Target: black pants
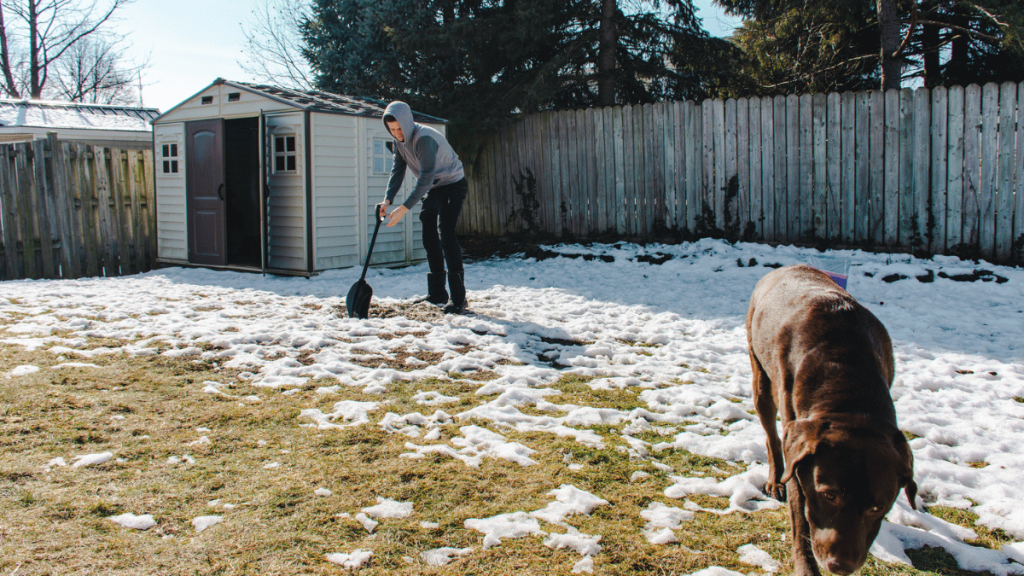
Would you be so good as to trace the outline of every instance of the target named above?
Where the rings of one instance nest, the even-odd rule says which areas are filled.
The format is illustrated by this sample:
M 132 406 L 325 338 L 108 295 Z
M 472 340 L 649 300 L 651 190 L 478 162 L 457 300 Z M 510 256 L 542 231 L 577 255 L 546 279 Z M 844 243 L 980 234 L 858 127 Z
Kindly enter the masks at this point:
M 456 182 L 431 189 L 424 199 L 420 217 L 423 226 L 422 231 L 423 245 L 426 251 L 429 268 L 432 274 L 444 274 L 446 263 L 448 273 L 461 275 L 463 271 L 462 251 L 456 236 L 456 227 L 468 189 L 468 182 L 464 178 Z

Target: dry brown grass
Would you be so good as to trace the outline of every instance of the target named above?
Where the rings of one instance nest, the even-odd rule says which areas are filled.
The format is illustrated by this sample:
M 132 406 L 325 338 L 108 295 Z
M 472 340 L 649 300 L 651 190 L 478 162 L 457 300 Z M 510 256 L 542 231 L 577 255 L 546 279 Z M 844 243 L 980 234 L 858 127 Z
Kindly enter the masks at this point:
M 621 448 L 620 427 L 595 427 L 608 443 L 601 450 L 539 432 L 521 433 L 498 429 L 510 439 L 536 449 L 537 466 L 524 467 L 502 460 L 486 459 L 478 469 L 436 454 L 420 460 L 400 458 L 410 437 L 384 432 L 375 422 L 386 413 L 434 412 L 411 401 L 417 390 L 433 390 L 462 400 L 442 408 L 452 414 L 478 404 L 476 375 L 452 375 L 467 379 L 394 383 L 384 396 L 371 396 L 352 388 L 324 396 L 316 390 L 333 382 L 312 382 L 292 394 L 251 387 L 233 372 L 186 358 L 99 356 L 89 361 L 98 367 L 55 368 L 62 360 L 49 353 L 0 344 L 0 575 L 148 575 L 270 575 L 341 574 L 347 571 L 325 560 L 324 554 L 369 549 L 374 557 L 360 574 L 465 574 L 496 575 L 569 574 L 580 556 L 572 551 L 548 549 L 537 536 L 505 541 L 498 547 L 482 550 L 482 535 L 463 526 L 467 519 L 542 508 L 554 500 L 547 492 L 568 483 L 611 502 L 588 517 L 572 516 L 567 521 L 584 533 L 601 535 L 602 552 L 594 559 L 596 575 L 686 574 L 714 565 L 751 574 L 755 568 L 738 564 L 736 548 L 752 542 L 778 559 L 789 560 L 785 511 L 721 516 L 702 512 L 676 532 L 678 544 L 654 546 L 644 538 L 642 512 L 653 500 L 682 507 L 662 494 L 671 482 L 647 461 L 631 459 Z M 387 401 L 367 425 L 320 431 L 298 416 L 301 409 L 316 407 L 327 413 L 338 400 Z M 627 409 L 638 405 L 634 391 L 592 391 L 582 379 L 568 377 L 556 385 L 563 395 L 549 398 L 554 402 Z M 658 457 L 681 474 L 699 473 L 722 478 L 742 470 L 736 465 L 679 451 L 665 451 Z M 411 518 L 383 519 L 372 534 L 351 517 L 380 497 L 415 503 Z M 420 552 L 443 546 L 475 548 L 473 553 L 444 567 L 429 567 L 420 560 Z M 145 532 L 120 527 L 106 517 L 125 513 L 152 514 L 158 525 Z M 111 451 L 115 459 L 93 467 L 71 468 L 73 456 Z M 872 561 L 863 572 L 868 575 L 923 573 Z M 199 534 L 190 523 L 195 517 L 222 515 L 224 521 Z M 206 380 L 229 384 L 232 398 L 202 392 Z M 459 426 L 491 423 L 457 421 L 441 428 L 444 439 L 460 435 Z M 7 379 L 3 376 L 19 365 L 38 365 L 39 372 Z M 693 497 L 702 506 L 725 507 L 724 498 Z M 64 458 L 69 466 L 44 468 L 56 456 Z M 652 474 L 644 480 L 628 481 L 636 469 Z M 169 463 L 169 458 L 187 456 L 195 463 Z M 584 465 L 581 471 L 569 470 L 565 460 Z M 315 488 L 333 490 L 333 496 L 316 496 Z M 422 521 L 437 522 L 437 528 L 421 527 Z M 542 522 L 543 530 L 565 531 Z M 210 444 L 193 444 L 206 435 Z M 241 399 L 259 395 L 260 403 Z

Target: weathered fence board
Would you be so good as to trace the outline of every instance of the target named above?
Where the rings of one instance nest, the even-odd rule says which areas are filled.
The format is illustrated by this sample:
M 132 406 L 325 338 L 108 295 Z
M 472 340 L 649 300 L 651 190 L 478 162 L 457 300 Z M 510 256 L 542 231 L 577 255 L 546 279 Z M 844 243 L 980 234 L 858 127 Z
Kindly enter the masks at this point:
M 1014 165 L 1014 156 L 1016 152 L 1016 141 L 1017 105 L 1017 87 L 1014 83 L 1006 82 L 1000 88 L 999 107 L 998 182 L 995 202 L 995 258 L 1004 261 L 1010 258 L 1013 239 L 1012 232 Z
M 900 112 L 899 91 L 891 90 L 884 93 L 884 148 L 882 152 L 884 159 L 884 168 L 882 198 L 880 205 L 881 213 L 880 239 L 883 244 L 889 246 L 899 246 L 898 233 L 899 229 L 898 214 L 899 191 L 900 177 Z
M 766 97 L 761 100 L 762 112 L 762 138 L 761 142 L 762 152 L 762 207 L 761 218 L 764 223 L 764 229 L 763 238 L 771 242 L 779 241 L 775 220 L 776 207 L 775 174 L 776 163 L 775 158 L 775 125 L 774 116 L 775 112 L 774 99 L 770 97 Z
M 737 165 L 738 163 L 736 145 L 739 127 L 737 113 L 737 103 L 735 99 L 730 99 L 725 102 L 724 119 L 724 170 L 720 179 L 721 189 L 720 197 L 722 202 L 723 223 L 720 229 L 725 230 L 738 221 L 737 196 L 739 190 L 733 188 L 733 176 L 736 180 L 734 184 L 738 185 Z
M 813 162 L 813 119 L 812 96 L 804 95 L 799 98 L 799 178 L 798 182 L 799 194 L 799 220 L 797 233 L 793 241 L 804 241 L 813 237 L 813 187 L 814 183 Z
M 748 99 L 744 98 L 737 101 L 737 137 L 734 145 L 737 155 L 735 168 L 737 177 L 737 195 L 734 206 L 736 211 L 739 234 L 744 234 L 751 219 L 749 210 L 750 204 L 750 166 L 749 145 L 747 144 L 750 140 L 749 105 Z
M 828 94 L 826 101 L 826 149 L 827 181 L 825 193 L 825 226 L 820 234 L 820 238 L 835 239 L 841 238 L 841 203 L 843 152 L 842 97 L 839 93 Z
M 948 92 L 945 87 L 938 87 L 932 90 L 931 156 L 931 192 L 932 236 L 929 247 L 932 253 L 942 253 L 945 249 L 948 236 L 946 215 L 948 208 L 948 173 L 949 145 L 948 132 L 950 123 Z
M 854 240 L 860 243 L 870 244 L 872 240 L 870 234 L 870 216 L 871 168 L 870 141 L 872 129 L 869 94 L 865 93 L 858 93 L 855 100 L 856 110 L 856 144 L 857 166 L 855 178 L 855 192 L 853 200 L 854 208 Z
M 686 220 L 687 230 L 696 230 L 698 219 L 701 213 L 701 201 L 703 185 L 703 173 L 701 165 L 698 160 L 701 149 L 700 144 L 703 140 L 702 123 L 699 109 L 695 103 L 687 103 L 685 116 L 687 128 L 683 131 L 686 139 L 686 155 L 690 159 L 687 165 L 687 184 L 686 203 L 687 209 Z
M 59 141 L 52 135 L 46 139 L 27 143 L 0 145 L 0 243 L 0 279 L 76 278 L 86 276 L 131 274 L 149 270 L 155 251 L 155 208 L 152 152 L 101 148 L 89 145 Z
M 811 211 L 813 216 L 809 233 L 812 237 L 828 238 L 826 221 L 828 188 L 827 143 L 827 99 L 825 94 L 815 94 L 812 99 L 812 108 L 811 112 L 813 147 L 811 162 L 813 166 L 813 173 L 811 185 L 811 191 L 813 198 Z
M 460 232 L 498 235 L 524 232 L 524 215 L 530 214 L 529 232 L 582 239 L 610 233 L 630 238 L 658 238 L 668 232 L 691 238 L 706 234 L 779 243 L 827 244 L 936 254 L 947 253 L 1020 263 L 1024 239 L 1024 83 L 996 85 L 755 98 L 650 104 L 544 113 L 524 117 L 510 130 L 496 130 L 468 172 L 474 188 Z M 107 176 L 93 172 L 97 194 L 114 185 L 111 204 L 126 207 L 119 211 L 95 210 L 96 225 L 129 239 L 128 245 L 102 245 L 110 254 L 101 259 L 104 266 L 113 257 L 135 259 L 146 251 L 137 241 L 142 227 L 135 212 L 127 211 L 133 202 L 132 183 L 140 180 L 133 160 L 125 155 L 123 168 L 113 167 Z M 43 255 L 34 247 L 34 259 L 15 262 L 23 269 L 44 266 Z M 48 224 L 60 230 L 76 228 L 74 219 Z M 8 202 L 21 203 L 20 187 Z M 37 226 L 21 219 L 14 226 Z M 72 169 L 66 178 L 79 178 Z
M 984 257 L 991 258 L 995 251 L 995 201 L 998 160 L 998 147 L 999 89 L 995 83 L 988 83 L 983 87 L 982 104 L 981 153 L 980 180 L 978 190 L 978 244 Z
M 962 87 L 954 86 L 949 89 L 948 96 L 949 117 L 948 140 L 947 146 L 949 153 L 947 164 L 947 175 L 946 238 L 947 246 L 961 245 L 963 236 L 962 223 L 965 163 L 964 157 L 965 135 L 965 93 Z
M 3 155 L 0 159 L 0 208 L 2 212 L 0 216 L 0 223 L 3 229 L 4 255 L 4 279 L 16 279 L 21 277 L 22 265 L 17 247 L 20 235 L 18 228 L 18 201 L 16 177 L 10 162 L 10 155 L 14 151 L 8 147 L 0 148 Z
M 906 249 L 912 247 L 914 203 L 914 179 L 913 148 L 915 132 L 914 111 L 914 92 L 910 89 L 899 90 L 899 132 L 898 137 L 899 155 L 899 175 L 897 187 L 886 195 L 893 197 L 893 208 L 898 212 L 891 215 L 891 222 L 898 230 L 889 236 L 893 244 Z
M 761 147 L 762 139 L 761 130 L 762 126 L 761 121 L 762 110 L 760 98 L 751 98 L 748 103 L 749 127 L 749 141 L 747 145 L 749 156 L 749 220 L 753 225 L 753 236 L 759 238 L 764 238 L 762 209 L 763 205 L 762 186 L 762 156 Z M 738 146 L 743 147 L 742 141 Z
M 966 245 L 979 245 L 979 223 L 981 183 L 981 142 L 982 120 L 982 88 L 976 85 L 970 85 L 965 88 L 964 152 L 963 198 L 961 209 L 962 227 L 962 242 Z
M 789 200 L 789 194 L 787 176 L 788 144 L 789 136 L 787 128 L 787 109 L 785 96 L 777 96 L 773 98 L 774 110 L 774 123 L 775 145 L 774 155 L 775 163 L 775 236 L 778 242 L 789 242 L 789 234 L 788 227 L 789 223 L 787 211 Z
M 929 187 L 930 183 L 931 133 L 931 103 L 928 90 L 922 88 L 914 91 L 913 99 L 914 103 L 914 127 L 913 140 L 911 146 L 913 153 L 913 198 L 911 218 L 911 227 L 909 245 L 919 250 L 926 245 L 929 230 L 927 216 L 929 211 L 930 191 Z
M 868 135 L 869 174 L 865 208 L 867 223 L 867 232 L 865 238 L 870 245 L 882 245 L 884 238 L 883 234 L 884 224 L 884 185 L 885 99 L 885 93 L 877 91 L 868 93 L 868 103 L 870 118 L 866 127 Z
M 1024 83 L 1020 83 L 1018 90 L 1017 101 L 1018 105 L 1017 116 L 1017 138 L 1016 175 L 1014 211 L 1012 236 L 1013 240 L 1013 249 L 1024 250 L 1024 113 L 1020 109 L 1024 104 Z M 1017 257 L 1021 257 L 1018 252 Z

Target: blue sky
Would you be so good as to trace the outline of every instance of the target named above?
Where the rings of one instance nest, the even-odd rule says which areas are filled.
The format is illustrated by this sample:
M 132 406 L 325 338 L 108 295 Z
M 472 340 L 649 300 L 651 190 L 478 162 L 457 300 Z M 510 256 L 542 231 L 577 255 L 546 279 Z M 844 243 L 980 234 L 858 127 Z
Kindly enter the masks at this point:
M 204 88 L 219 77 L 241 81 L 253 80 L 237 63 L 243 58 L 244 40 L 242 24 L 251 21 L 252 0 L 179 0 L 173 3 L 162 0 L 137 0 L 121 10 L 117 29 L 126 39 L 127 57 L 140 61 L 149 58 L 149 64 L 143 76 L 143 105 L 165 111 Z M 698 10 L 706 28 L 714 35 L 726 35 L 739 21 L 726 16 L 708 0 L 696 0 Z

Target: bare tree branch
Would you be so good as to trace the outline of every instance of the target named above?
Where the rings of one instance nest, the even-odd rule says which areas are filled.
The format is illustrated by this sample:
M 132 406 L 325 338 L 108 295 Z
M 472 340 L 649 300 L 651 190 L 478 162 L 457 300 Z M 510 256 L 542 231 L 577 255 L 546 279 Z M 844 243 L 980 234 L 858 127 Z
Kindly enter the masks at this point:
M 2 3 L 0 3 L 0 68 L 2 68 L 5 84 L 4 91 L 8 93 L 11 97 L 19 98 L 20 94 L 13 76 L 13 68 L 10 61 L 11 55 L 8 45 L 8 40 L 7 27 L 5 23 Z
M 891 56 L 893 58 L 898 58 L 903 52 L 914 32 L 918 23 L 918 5 L 916 0 L 911 0 L 912 9 L 911 18 L 907 31 L 899 47 Z
M 300 27 L 302 21 L 308 13 L 308 1 L 304 1 L 297 7 L 287 0 L 258 0 L 252 11 L 252 19 L 242 26 L 247 45 L 246 60 L 238 62 L 242 69 L 262 81 L 272 84 L 296 88 L 311 88 L 313 82 L 310 67 L 301 54 L 302 41 Z
M 919 24 L 928 24 L 959 31 L 971 36 L 995 44 L 997 44 L 1002 40 L 998 37 L 982 33 L 972 29 L 946 22 L 930 20 L 919 20 Z
M 70 101 L 91 103 L 133 105 L 139 103 L 135 87 L 136 79 L 145 65 L 130 65 L 123 62 L 120 55 L 121 49 L 117 42 L 98 36 L 90 36 L 75 44 L 56 65 L 58 73 L 54 80 L 56 93 L 62 98 Z
M 5 5 L 17 22 L 0 22 L 0 30 L 7 39 L 16 34 L 24 45 L 18 47 L 23 56 L 19 62 L 12 62 L 13 46 L 6 59 L 0 53 L 0 61 L 8 84 L 19 84 L 15 79 L 23 76 L 22 85 L 15 87 L 15 91 L 29 94 L 33 99 L 42 97 L 59 61 L 72 49 L 89 38 L 101 34 L 104 27 L 110 23 L 118 9 L 135 0 L 6 0 Z

